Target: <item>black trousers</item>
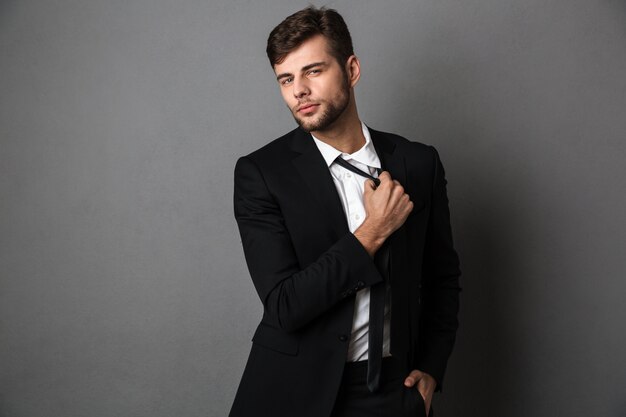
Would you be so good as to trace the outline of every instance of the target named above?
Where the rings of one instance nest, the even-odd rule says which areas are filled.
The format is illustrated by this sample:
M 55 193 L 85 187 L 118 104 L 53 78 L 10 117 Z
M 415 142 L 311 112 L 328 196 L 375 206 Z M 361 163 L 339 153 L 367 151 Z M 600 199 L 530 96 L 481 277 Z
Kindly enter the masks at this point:
M 391 357 L 383 358 L 380 389 L 374 393 L 370 393 L 366 385 L 367 361 L 361 361 L 346 364 L 340 389 L 331 417 L 427 417 L 423 398 L 415 386 L 410 388 L 404 387 L 404 379 L 408 376 L 408 372 L 403 368 L 397 360 Z M 433 417 L 432 406 L 428 417 Z

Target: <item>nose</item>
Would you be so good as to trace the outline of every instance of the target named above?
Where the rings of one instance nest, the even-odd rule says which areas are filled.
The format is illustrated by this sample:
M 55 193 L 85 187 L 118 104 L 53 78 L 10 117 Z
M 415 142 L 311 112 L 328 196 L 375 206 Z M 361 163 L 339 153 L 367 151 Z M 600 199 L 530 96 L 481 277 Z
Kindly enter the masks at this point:
M 293 90 L 294 97 L 295 97 L 299 99 L 309 94 L 310 92 L 308 85 L 305 79 L 300 78 L 295 80 L 294 79 Z

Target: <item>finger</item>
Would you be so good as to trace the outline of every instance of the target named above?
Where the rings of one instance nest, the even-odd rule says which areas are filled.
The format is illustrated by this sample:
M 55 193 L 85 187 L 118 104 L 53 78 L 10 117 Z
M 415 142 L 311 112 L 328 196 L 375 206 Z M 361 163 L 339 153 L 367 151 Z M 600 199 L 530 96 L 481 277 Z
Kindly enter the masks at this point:
M 421 378 L 421 379 L 417 381 L 417 386 L 418 392 L 419 390 L 423 397 L 426 397 L 427 393 L 428 393 L 429 389 L 427 382 L 426 383 L 425 378 Z
M 404 194 L 405 194 L 405 190 L 403 186 L 396 180 L 393 180 L 395 184 L 394 189 L 393 187 L 393 192 L 400 195 L 400 196 Z
M 405 386 L 410 387 L 414 386 L 417 381 L 421 378 L 421 371 L 417 370 L 413 370 L 407 377 L 404 382 Z
M 402 198 L 405 194 L 404 189 L 401 185 L 395 185 L 391 192 L 391 196 L 389 198 L 389 203 L 391 206 L 395 206 L 400 202 Z
M 426 403 L 428 399 L 428 395 L 427 395 L 425 390 L 421 389 L 420 388 L 418 384 L 417 390 L 422 397 L 425 403 Z
M 404 211 L 408 214 L 409 213 L 413 210 L 414 206 L 414 204 L 407 195 L 406 200 L 403 196 L 402 202 L 404 203 L 403 206 Z
M 417 390 L 423 398 L 427 413 L 428 414 L 432 400 L 432 392 L 429 391 L 420 387 L 418 383 Z
M 366 194 L 374 190 L 377 188 L 373 180 L 367 178 L 364 184 L 364 191 Z
M 390 173 L 387 171 L 383 171 L 379 174 L 378 178 L 381 180 L 381 184 L 389 182 L 392 179 Z
M 412 202 L 410 201 L 405 202 L 407 203 L 401 203 L 398 210 L 397 215 L 398 218 L 401 219 L 401 224 L 405 224 L 404 223 L 409 216 L 414 206 Z

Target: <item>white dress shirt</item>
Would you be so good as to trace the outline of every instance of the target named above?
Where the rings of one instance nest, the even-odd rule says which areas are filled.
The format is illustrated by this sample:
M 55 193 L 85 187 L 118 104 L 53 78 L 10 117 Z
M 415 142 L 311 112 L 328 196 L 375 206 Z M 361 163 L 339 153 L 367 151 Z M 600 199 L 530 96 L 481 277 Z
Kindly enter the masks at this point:
M 363 132 L 366 142 L 363 147 L 351 154 L 344 153 L 329 145 L 313 136 L 314 141 L 328 166 L 339 195 L 349 227 L 350 232 L 354 232 L 362 223 L 366 215 L 363 202 L 364 185 L 366 178 L 332 162 L 340 155 L 345 160 L 363 171 L 368 172 L 374 177 L 378 176 L 377 169 L 381 168 L 381 164 L 376 152 L 368 128 L 361 122 Z M 348 361 L 359 361 L 368 359 L 368 340 L 370 288 L 364 288 L 356 293 L 355 307 L 350 341 L 348 351 Z M 389 356 L 389 336 L 391 308 L 388 290 L 385 305 L 383 344 L 383 356 Z

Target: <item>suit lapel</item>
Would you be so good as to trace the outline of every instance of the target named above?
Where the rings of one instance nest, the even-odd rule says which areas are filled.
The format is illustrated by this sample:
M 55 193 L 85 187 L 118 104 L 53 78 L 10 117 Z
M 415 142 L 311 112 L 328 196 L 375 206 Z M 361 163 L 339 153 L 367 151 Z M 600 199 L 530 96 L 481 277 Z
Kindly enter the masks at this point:
M 294 138 L 292 144 L 292 149 L 299 154 L 292 161 L 296 169 L 299 173 L 308 187 L 313 198 L 319 203 L 320 207 L 326 214 L 327 221 L 325 225 L 320 225 L 320 227 L 326 226 L 332 231 L 333 235 L 339 237 L 350 231 L 342 205 L 329 169 L 325 161 L 314 142 L 310 134 L 299 128 L 295 132 Z
M 381 161 L 382 169 L 388 171 L 393 179 L 397 180 L 404 186 L 406 186 L 406 169 L 404 156 L 397 151 L 395 144 L 388 139 L 384 133 L 369 129 L 377 153 Z M 391 276 L 392 284 L 395 284 L 393 271 L 398 272 L 402 270 L 404 260 L 403 256 L 406 249 L 406 229 L 403 225 L 387 239 L 389 248 L 393 254 L 391 261 Z
M 382 169 L 387 171 L 391 174 L 392 178 L 398 180 L 401 184 L 405 184 L 406 178 L 406 171 L 404 157 L 397 152 L 395 144 L 387 138 L 385 134 L 374 130 L 368 127 L 375 148 L 381 162 Z

